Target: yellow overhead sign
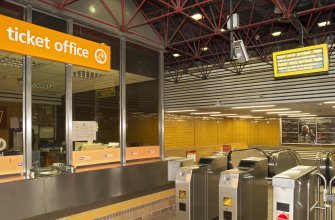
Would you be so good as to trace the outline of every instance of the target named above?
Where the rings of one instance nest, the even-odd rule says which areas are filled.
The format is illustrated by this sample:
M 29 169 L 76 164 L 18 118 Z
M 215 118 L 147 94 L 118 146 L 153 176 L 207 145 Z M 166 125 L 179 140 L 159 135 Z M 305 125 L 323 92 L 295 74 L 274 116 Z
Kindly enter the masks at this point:
M 106 71 L 110 71 L 111 55 L 111 50 L 109 46 L 94 42 L 39 26 L 1 15 L 0 16 L 0 50 L 4 50 L 37 57 L 42 58 L 88 67 Z
M 274 76 L 277 78 L 288 76 L 292 76 L 304 74 L 324 72 L 329 70 L 328 48 L 328 44 L 322 44 L 306 47 L 294 49 L 277 52 L 273 52 L 273 56 Z

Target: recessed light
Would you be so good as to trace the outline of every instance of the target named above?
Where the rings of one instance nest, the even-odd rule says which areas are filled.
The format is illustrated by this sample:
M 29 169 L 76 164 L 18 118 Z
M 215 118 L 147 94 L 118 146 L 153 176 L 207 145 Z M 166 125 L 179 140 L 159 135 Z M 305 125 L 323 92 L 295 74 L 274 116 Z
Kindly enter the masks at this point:
M 204 47 L 200 49 L 203 51 L 206 51 L 210 49 L 208 47 Z
M 196 14 L 191 15 L 191 18 L 198 21 L 199 19 L 200 21 L 203 17 L 203 15 L 199 13 L 194 13 Z
M 281 112 L 266 112 L 266 114 L 284 114 L 297 113 L 301 113 L 301 111 L 283 111 Z
M 193 112 L 198 111 L 194 109 L 190 109 L 188 110 L 178 110 L 164 111 L 167 113 L 176 113 L 189 112 Z
M 178 53 L 174 53 L 173 56 L 175 57 L 179 57 L 182 56 Z
M 89 7 L 89 11 L 94 14 L 96 11 L 96 10 L 95 6 L 91 5 Z
M 330 21 L 325 21 L 317 23 L 318 26 L 321 27 L 329 26 L 331 23 Z
M 335 101 L 325 101 L 327 102 L 322 102 L 325 104 L 335 104 Z
M 243 106 L 233 107 L 230 109 L 241 109 L 256 108 L 263 108 L 274 107 L 277 105 L 261 105 L 259 106 Z
M 286 111 L 291 109 L 289 108 L 278 108 L 276 109 L 261 109 L 251 110 L 251 112 L 261 112 L 276 111 Z
M 194 115 L 208 115 L 219 114 L 222 112 L 197 112 L 193 113 L 190 114 Z
M 275 37 L 280 36 L 282 32 L 281 31 L 277 31 L 270 34 Z
M 221 28 L 220 31 L 222 32 L 227 31 L 223 28 Z

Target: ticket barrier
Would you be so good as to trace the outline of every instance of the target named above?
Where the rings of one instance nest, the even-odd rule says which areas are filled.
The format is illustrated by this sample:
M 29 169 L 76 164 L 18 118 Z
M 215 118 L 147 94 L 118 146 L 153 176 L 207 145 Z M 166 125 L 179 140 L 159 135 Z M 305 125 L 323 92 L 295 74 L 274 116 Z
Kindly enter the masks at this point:
M 167 157 L 163 159 L 167 161 L 168 161 L 168 181 L 175 181 L 176 175 L 180 167 L 190 166 L 194 165 L 194 163 L 193 159 L 190 159 L 182 157 L 176 157 L 170 156 L 172 157 Z
M 302 164 L 302 162 L 299 156 L 295 151 L 288 149 L 280 149 L 282 150 L 278 150 L 270 152 L 268 156 L 269 160 L 268 165 L 269 172 L 269 176 L 270 178 L 285 171 Z
M 227 169 L 227 156 L 211 156 L 200 158 L 198 165 L 186 167 L 181 167 L 178 171 L 176 177 L 176 220 L 210 220 L 218 218 L 218 197 L 219 193 L 218 190 L 219 181 L 221 172 Z
M 317 178 L 315 178 L 317 174 L 317 168 L 313 166 L 303 166 L 299 165 L 277 175 L 272 178 L 273 192 L 273 220 L 318 220 L 321 218 L 316 218 L 316 214 L 315 209 L 318 205 L 316 199 L 317 191 Z
M 267 158 L 267 156 L 265 152 L 260 149 L 256 148 L 250 148 L 246 149 L 241 149 L 230 151 L 228 154 L 228 169 L 230 169 L 237 168 L 241 160 L 246 158 L 253 157 L 260 157 Z
M 266 179 L 268 175 L 268 159 L 263 157 L 249 157 L 241 160 L 237 168 L 221 172 L 219 187 L 219 220 L 267 220 L 268 198 L 268 188 Z

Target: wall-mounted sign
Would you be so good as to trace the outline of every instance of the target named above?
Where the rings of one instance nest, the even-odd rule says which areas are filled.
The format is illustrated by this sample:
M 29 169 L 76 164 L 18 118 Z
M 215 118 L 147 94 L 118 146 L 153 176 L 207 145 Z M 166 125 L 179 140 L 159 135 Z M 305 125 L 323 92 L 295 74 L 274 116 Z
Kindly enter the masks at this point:
M 105 45 L 94 42 L 39 26 L 4 16 L 0 14 L 0 50 L 4 50 L 52 60 L 93 68 L 106 71 L 110 71 L 111 55 L 111 51 L 110 47 Z
M 315 73 L 324 72 L 329 70 L 328 48 L 328 44 L 322 44 L 306 47 L 294 49 L 277 52 L 273 52 L 273 56 L 274 76 L 277 78 L 289 76 L 293 76 L 297 75 Z

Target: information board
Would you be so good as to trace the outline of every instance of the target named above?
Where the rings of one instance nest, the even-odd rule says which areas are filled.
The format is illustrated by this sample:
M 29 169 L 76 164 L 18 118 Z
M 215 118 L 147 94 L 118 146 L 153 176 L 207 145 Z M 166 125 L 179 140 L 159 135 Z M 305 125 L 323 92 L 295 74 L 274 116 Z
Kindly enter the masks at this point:
M 306 47 L 288 50 L 276 52 L 273 53 L 273 60 L 274 74 L 275 78 L 305 74 L 318 73 L 325 72 L 329 70 L 328 45 L 326 44 L 317 45 Z

